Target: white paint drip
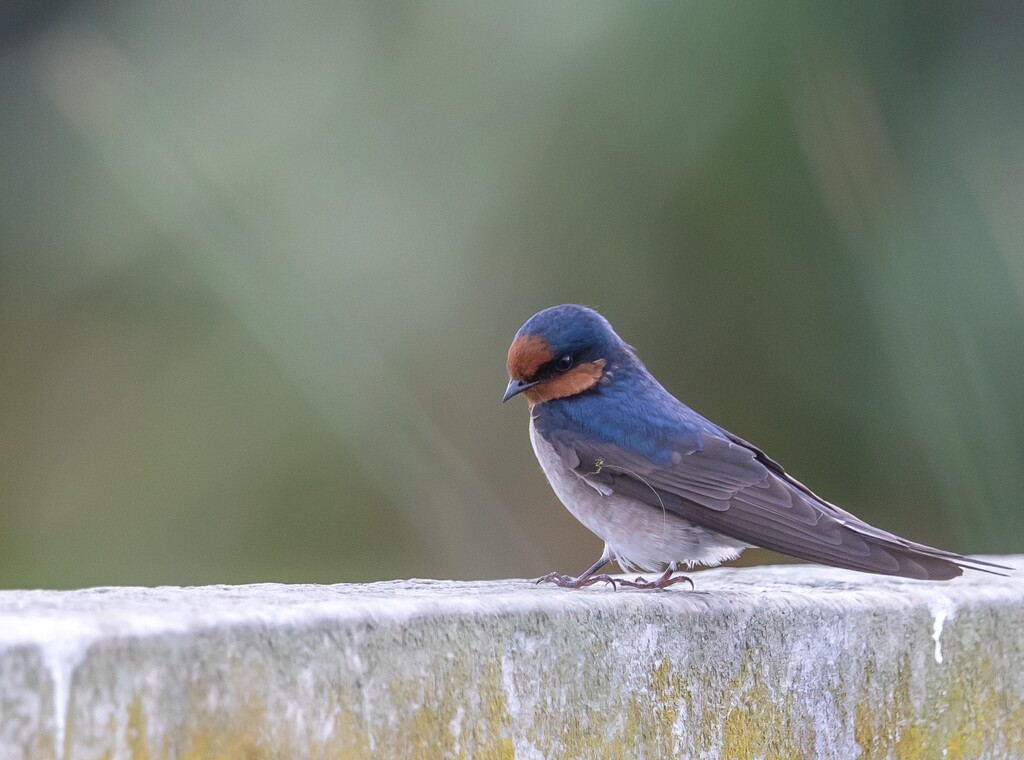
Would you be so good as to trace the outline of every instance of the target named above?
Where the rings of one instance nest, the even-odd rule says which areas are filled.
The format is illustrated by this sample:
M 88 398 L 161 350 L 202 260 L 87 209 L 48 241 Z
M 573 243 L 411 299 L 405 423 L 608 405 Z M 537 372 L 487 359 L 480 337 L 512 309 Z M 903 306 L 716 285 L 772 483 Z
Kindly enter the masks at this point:
M 31 642 L 39 647 L 41 659 L 52 681 L 53 694 L 54 754 L 58 759 L 65 756 L 65 741 L 71 693 L 71 684 L 74 672 L 95 640 L 99 638 L 100 632 L 97 626 L 67 619 L 25 618 L 2 616 L 0 620 L 0 647 Z
M 80 636 L 52 642 L 41 651 L 42 657 L 53 683 L 54 734 L 55 756 L 62 759 L 65 755 L 65 739 L 68 716 L 70 708 L 71 683 L 75 670 L 82 661 L 93 640 L 91 636 Z
M 949 619 L 954 618 L 954 611 L 947 600 L 943 600 L 932 604 L 928 606 L 933 618 L 933 625 L 932 638 L 934 642 L 934 659 L 937 664 L 942 664 L 943 658 L 941 642 L 941 638 L 945 623 Z

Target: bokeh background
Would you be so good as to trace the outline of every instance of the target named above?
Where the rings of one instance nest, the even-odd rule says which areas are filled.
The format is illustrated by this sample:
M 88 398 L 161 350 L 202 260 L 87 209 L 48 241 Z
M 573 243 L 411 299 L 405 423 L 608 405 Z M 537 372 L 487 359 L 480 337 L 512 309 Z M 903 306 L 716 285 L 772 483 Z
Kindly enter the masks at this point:
M 600 308 L 667 387 L 701 412 L 766 449 L 812 488 L 888 529 L 964 552 L 1012 552 L 1024 546 L 1024 8 L 1018 3 L 824 2 L 332 3 L 5 0 L 0 7 L 0 587 L 523 576 L 584 569 L 601 547 L 552 496 L 529 448 L 525 402 L 501 405 L 506 347 L 519 325 L 539 308 L 573 300 Z

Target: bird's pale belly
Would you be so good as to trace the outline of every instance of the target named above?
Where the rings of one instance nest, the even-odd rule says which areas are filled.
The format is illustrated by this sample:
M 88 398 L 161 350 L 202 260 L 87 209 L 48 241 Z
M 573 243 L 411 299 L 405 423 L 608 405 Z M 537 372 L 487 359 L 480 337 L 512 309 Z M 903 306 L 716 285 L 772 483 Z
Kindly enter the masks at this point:
M 598 490 L 565 466 L 553 447 L 537 433 L 531 418 L 530 437 L 535 453 L 555 493 L 570 512 L 586 527 L 606 542 L 617 563 L 625 569 L 656 571 L 671 562 L 688 565 L 715 565 L 738 556 L 746 544 L 694 525 L 671 513 L 634 500 Z

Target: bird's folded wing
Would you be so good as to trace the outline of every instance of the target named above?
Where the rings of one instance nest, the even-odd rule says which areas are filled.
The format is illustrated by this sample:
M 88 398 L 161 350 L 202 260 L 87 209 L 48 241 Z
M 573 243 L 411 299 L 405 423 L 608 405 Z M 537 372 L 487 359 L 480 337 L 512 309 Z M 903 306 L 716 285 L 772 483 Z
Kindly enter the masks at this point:
M 701 447 L 685 446 L 667 453 L 659 463 L 605 441 L 591 441 L 581 436 L 560 436 L 552 443 L 568 465 L 599 490 L 614 492 L 677 515 L 688 521 L 736 539 L 810 561 L 871 572 L 918 578 L 945 579 L 960 575 L 963 567 L 998 566 L 911 542 L 870 525 L 816 496 L 757 448 L 724 432 L 721 436 L 703 432 Z

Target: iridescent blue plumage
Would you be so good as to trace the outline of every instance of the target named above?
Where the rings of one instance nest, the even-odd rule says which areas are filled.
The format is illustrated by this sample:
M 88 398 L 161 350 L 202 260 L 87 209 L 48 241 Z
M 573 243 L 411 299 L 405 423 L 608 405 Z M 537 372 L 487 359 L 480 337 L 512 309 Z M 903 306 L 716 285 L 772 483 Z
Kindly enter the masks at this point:
M 660 388 L 652 388 L 640 378 L 631 378 L 621 370 L 612 369 L 603 382 L 590 391 L 568 397 L 555 399 L 535 408 L 534 423 L 539 433 L 549 440 L 571 442 L 581 439 L 594 444 L 608 443 L 635 452 L 654 463 L 668 463 L 674 451 L 696 451 L 703 447 L 702 431 L 709 432 L 714 429 L 710 423 L 674 399 L 668 404 Z

